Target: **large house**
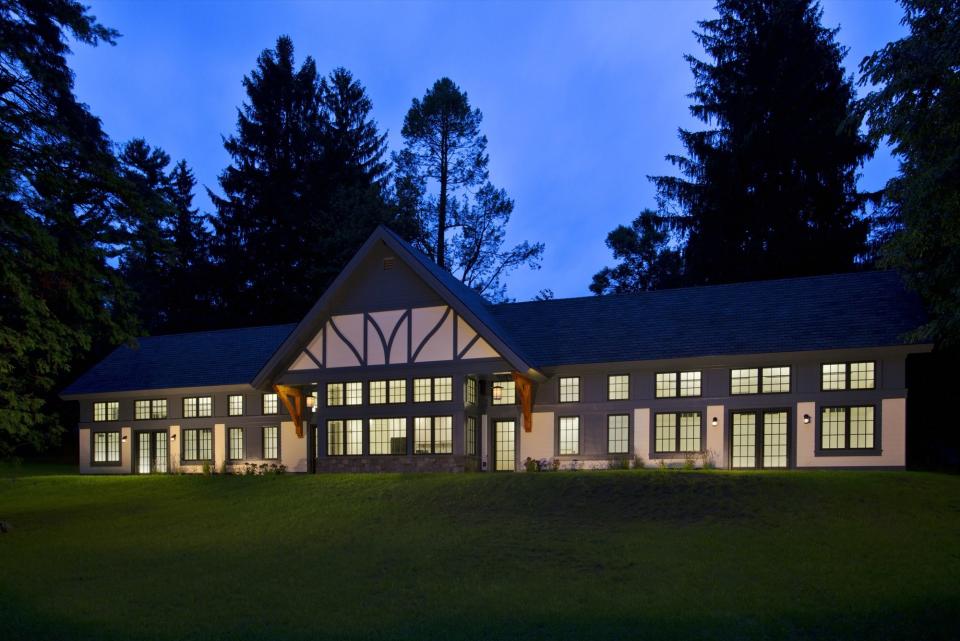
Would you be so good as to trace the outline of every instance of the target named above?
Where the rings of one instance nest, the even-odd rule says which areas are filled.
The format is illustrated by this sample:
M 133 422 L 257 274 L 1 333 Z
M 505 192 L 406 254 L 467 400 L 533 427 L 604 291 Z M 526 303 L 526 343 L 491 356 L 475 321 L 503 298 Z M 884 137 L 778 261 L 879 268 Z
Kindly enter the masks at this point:
M 642 459 L 647 465 L 713 465 L 726 468 L 904 467 L 907 397 L 904 362 L 909 354 L 931 349 L 904 338 L 924 320 L 918 303 L 893 272 L 870 272 L 666 290 L 646 293 L 491 305 L 386 228 L 378 228 L 299 324 L 147 337 L 117 349 L 64 391 L 63 398 L 80 401 L 79 466 L 84 473 L 117 474 L 238 470 L 249 464 L 283 465 L 288 471 L 515 471 L 528 459 L 581 467 L 607 466 L 611 461 Z

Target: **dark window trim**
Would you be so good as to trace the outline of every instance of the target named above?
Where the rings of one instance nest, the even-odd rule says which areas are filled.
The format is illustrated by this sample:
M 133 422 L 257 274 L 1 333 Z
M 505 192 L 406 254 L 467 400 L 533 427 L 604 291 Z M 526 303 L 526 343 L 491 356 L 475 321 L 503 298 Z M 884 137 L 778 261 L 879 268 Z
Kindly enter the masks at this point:
M 581 376 L 558 376 L 557 389 L 558 393 L 557 398 L 558 404 L 569 404 L 580 403 L 582 400 L 582 391 Z M 562 400 L 562 381 L 573 379 L 577 381 L 576 387 L 577 391 L 577 400 L 568 400 L 566 401 Z
M 147 420 L 166 420 L 169 416 L 169 404 L 166 398 L 144 398 L 134 400 L 134 420 L 138 420 L 142 421 Z M 136 406 L 138 402 L 145 402 L 149 404 L 150 417 L 145 418 L 138 418 L 136 414 Z M 165 408 L 164 415 L 160 417 L 153 417 L 153 404 L 161 402 L 161 401 L 165 402 Z
M 226 461 L 231 462 L 241 461 L 246 459 L 246 441 L 245 428 L 233 426 L 235 427 L 227 427 L 225 436 L 226 438 L 226 448 L 225 457 Z M 241 442 L 242 451 L 241 454 L 242 456 L 238 458 L 231 456 L 232 452 L 232 443 L 231 434 L 233 430 L 238 430 L 242 433 Z
M 870 359 L 864 360 L 838 361 L 821 361 L 819 367 L 819 371 L 820 391 L 829 393 L 842 392 L 854 392 L 873 391 L 878 389 L 879 370 L 878 361 Z M 869 388 L 863 388 L 853 389 L 850 387 L 851 377 L 851 365 L 855 363 L 872 363 L 874 367 L 874 375 L 873 386 Z M 844 381 L 845 387 L 841 389 L 825 389 L 823 379 L 823 367 L 827 365 L 842 365 L 846 366 Z
M 815 450 L 814 454 L 818 457 L 845 456 L 882 456 L 882 418 L 881 409 L 882 403 L 869 403 L 833 404 L 820 406 L 816 418 Z M 874 413 L 874 444 L 872 448 L 851 448 L 847 445 L 849 441 L 850 420 L 851 418 L 849 410 L 853 407 L 873 407 Z M 847 410 L 844 427 L 844 438 L 845 448 L 823 448 L 823 412 L 828 409 L 843 409 Z
M 468 375 L 464 377 L 464 406 L 478 406 L 480 397 L 479 384 L 477 377 Z M 470 400 L 468 391 L 470 383 L 471 381 L 473 384 L 474 392 L 472 401 Z
M 118 467 L 123 465 L 123 441 L 122 430 L 105 430 L 99 429 L 90 431 L 89 458 L 91 467 Z M 99 462 L 95 461 L 95 434 L 100 433 L 116 433 L 118 436 L 118 461 L 107 461 Z
M 751 367 L 731 367 L 728 371 L 728 378 L 729 382 L 728 387 L 729 395 L 739 397 L 756 395 L 761 394 L 767 395 L 786 394 L 792 393 L 794 388 L 794 366 L 790 364 L 788 365 L 778 365 Z M 767 391 L 764 389 L 763 376 L 763 370 L 773 368 L 789 368 L 789 382 L 788 389 L 784 391 Z M 754 392 L 735 393 L 733 390 L 733 381 L 732 372 L 735 370 L 756 370 L 758 391 Z
M 202 396 L 193 396 L 183 397 L 181 400 L 181 418 L 212 418 L 214 414 L 214 398 L 210 395 L 206 395 Z M 196 407 L 197 413 L 193 416 L 187 416 L 186 411 L 186 404 L 188 400 L 192 400 L 196 401 Z M 200 411 L 200 399 L 210 399 L 210 414 L 202 414 Z
M 631 388 L 632 378 L 630 372 L 625 372 L 623 373 L 608 373 L 606 377 L 606 400 L 616 402 L 623 401 L 627 401 L 631 399 Z M 627 394 L 626 398 L 616 399 L 611 398 L 610 393 L 610 378 L 619 376 L 623 376 L 627 378 Z M 654 385 L 656 381 L 654 377 Z
M 555 451 L 557 458 L 564 460 L 574 459 L 583 456 L 583 420 L 581 415 L 575 414 L 566 414 L 561 416 L 559 414 L 556 418 L 555 427 Z M 577 452 L 573 454 L 560 454 L 560 429 L 561 419 L 577 418 Z
M 704 378 L 704 369 L 686 369 L 688 370 L 664 371 L 660 371 L 654 372 L 654 399 L 666 399 L 675 398 L 679 399 L 692 398 L 699 398 L 703 396 Z M 698 393 L 685 395 L 681 394 L 681 373 L 695 373 L 700 373 L 700 388 Z M 657 393 L 657 375 L 671 375 L 673 379 L 675 393 L 671 396 L 659 396 Z M 742 368 L 733 368 L 737 370 Z
M 702 454 L 706 451 L 705 410 L 696 409 L 694 410 L 681 410 L 657 412 L 651 412 L 650 435 L 650 459 L 661 459 L 684 458 L 690 455 Z M 679 450 L 681 437 L 680 422 L 680 414 L 698 413 L 700 418 L 700 450 Z M 671 451 L 658 452 L 656 448 L 656 419 L 658 415 L 674 415 L 676 419 L 675 445 L 678 449 Z
M 453 456 L 453 450 L 454 416 L 449 414 L 428 415 L 414 416 L 410 417 L 411 427 L 413 436 L 412 443 L 412 453 L 416 456 Z M 443 453 L 436 452 L 436 418 L 450 418 L 451 426 L 451 451 Z M 425 418 L 430 419 L 430 452 L 416 452 L 416 419 Z
M 324 446 L 325 456 L 338 458 L 347 457 L 356 457 L 368 455 L 366 438 L 365 434 L 367 430 L 365 430 L 366 419 L 362 417 L 330 417 L 325 420 L 323 435 L 325 437 Z M 355 454 L 349 454 L 346 452 L 347 448 L 347 423 L 350 421 L 358 421 L 360 425 L 361 442 L 360 443 L 360 452 Z M 330 448 L 329 435 L 331 422 L 339 422 L 342 424 L 340 429 L 343 446 L 343 454 L 330 454 Z
M 410 454 L 413 445 L 411 431 L 414 427 L 410 416 L 405 415 L 399 416 L 395 415 L 391 416 L 379 416 L 370 416 L 363 418 L 364 422 L 364 431 L 365 455 L 374 457 L 397 456 L 405 456 Z M 376 420 L 394 420 L 396 419 L 403 420 L 405 428 L 405 452 L 402 454 L 394 454 L 390 453 L 376 454 L 372 452 L 372 430 L 371 421 Z
M 633 450 L 633 442 L 632 415 L 628 412 L 613 412 L 606 415 L 606 450 L 608 455 L 625 457 L 630 455 Z M 610 418 L 619 416 L 623 416 L 627 418 L 627 448 L 626 452 L 610 452 Z
M 240 394 L 229 394 L 227 397 L 227 416 L 231 417 L 238 416 L 243 416 L 245 411 L 245 397 L 242 393 Z M 240 412 L 237 414 L 232 413 L 231 404 L 231 399 L 238 397 L 241 399 L 240 406 Z
M 724 428 L 724 442 L 726 450 L 725 459 L 726 466 L 730 469 L 747 470 L 754 469 L 759 470 L 768 469 L 779 470 L 796 468 L 796 454 L 798 435 L 798 428 L 795 417 L 795 406 L 774 406 L 770 407 L 760 407 L 728 408 Z M 767 468 L 763 466 L 762 414 L 767 413 L 777 413 L 784 412 L 787 416 L 787 463 L 785 468 Z M 732 468 L 733 448 L 733 414 L 744 414 L 754 414 L 757 418 L 758 437 L 755 444 L 756 448 L 755 460 L 759 464 L 753 468 Z
M 279 425 L 263 425 L 261 428 L 261 460 L 279 460 L 282 458 L 281 449 L 281 430 Z M 277 435 L 276 440 L 277 446 L 276 444 L 277 455 L 274 457 L 266 457 L 266 429 L 275 429 Z
M 180 462 L 193 464 L 213 461 L 215 455 L 214 430 L 211 428 L 191 428 L 181 428 L 180 437 L 181 444 L 180 447 Z M 210 458 L 186 458 L 186 432 L 194 431 L 198 433 L 197 440 L 197 451 L 199 456 L 200 449 L 199 432 L 205 431 L 210 432 L 210 448 L 211 454 Z
M 395 377 L 391 378 L 379 378 L 367 380 L 366 388 L 367 404 L 371 406 L 390 405 L 402 405 L 407 403 L 409 383 L 408 379 L 404 377 Z M 371 394 L 373 389 L 372 384 L 380 382 L 385 383 L 385 401 L 381 402 L 373 402 Z M 391 382 L 402 381 L 404 384 L 404 396 L 403 400 L 397 400 L 393 398 L 393 394 L 391 388 Z
M 120 413 L 119 409 L 120 405 L 119 401 L 93 401 L 91 407 L 92 412 L 91 417 L 91 422 L 100 423 L 118 421 Z M 113 419 L 110 418 L 96 419 L 96 405 L 101 404 L 108 406 L 111 404 L 117 404 L 117 418 Z M 105 407 L 105 415 L 108 414 L 107 407 Z
M 279 394 L 275 392 L 264 392 L 261 396 L 261 416 L 274 416 L 280 414 L 280 408 L 281 402 L 279 398 Z M 268 396 L 276 396 L 277 401 L 276 404 L 276 411 L 267 412 L 266 404 L 266 400 Z
M 464 414 L 464 455 L 473 457 L 480 456 L 482 452 L 482 447 L 480 443 L 482 429 L 480 429 L 480 422 L 477 416 L 469 414 Z M 474 432 L 472 442 L 474 452 L 469 452 L 471 441 L 468 436 L 468 424 L 471 418 L 473 420 Z

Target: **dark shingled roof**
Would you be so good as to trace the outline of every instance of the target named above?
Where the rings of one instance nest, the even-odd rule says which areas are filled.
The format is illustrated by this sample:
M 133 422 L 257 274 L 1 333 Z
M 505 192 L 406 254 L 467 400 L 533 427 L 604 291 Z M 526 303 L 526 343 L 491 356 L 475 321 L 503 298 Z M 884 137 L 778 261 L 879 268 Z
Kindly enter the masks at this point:
M 492 305 L 491 311 L 513 340 L 539 367 L 566 364 L 662 359 L 700 356 L 888 346 L 906 343 L 904 334 L 924 324 L 925 317 L 917 297 L 906 291 L 898 275 L 890 270 L 663 290 L 644 293 Z
M 295 324 L 280 325 L 146 337 L 137 339 L 137 347 L 121 346 L 64 390 L 63 395 L 154 389 L 242 384 L 249 383 L 293 329 Z

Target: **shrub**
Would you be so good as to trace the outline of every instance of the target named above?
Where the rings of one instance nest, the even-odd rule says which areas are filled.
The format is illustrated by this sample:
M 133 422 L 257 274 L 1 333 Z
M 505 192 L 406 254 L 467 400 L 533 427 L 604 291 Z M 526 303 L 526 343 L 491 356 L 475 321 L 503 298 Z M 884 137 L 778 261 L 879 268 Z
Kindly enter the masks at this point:
M 646 463 L 643 457 L 639 456 L 635 456 L 633 460 L 632 465 L 633 469 L 643 469 L 646 467 Z
M 212 473 L 212 469 L 211 465 L 209 461 L 204 461 L 202 465 L 201 471 L 204 476 L 210 476 Z
M 540 471 L 540 467 L 539 462 L 534 460 L 530 457 L 527 457 L 523 464 L 526 472 L 536 472 Z
M 693 470 L 696 466 L 696 462 L 693 456 L 687 456 L 684 461 L 683 469 L 688 470 Z
M 716 468 L 712 450 L 705 450 L 701 455 L 701 463 L 703 469 L 712 469 Z
M 630 468 L 630 459 L 623 457 L 618 458 L 610 459 L 607 464 L 608 469 L 615 470 L 626 470 Z

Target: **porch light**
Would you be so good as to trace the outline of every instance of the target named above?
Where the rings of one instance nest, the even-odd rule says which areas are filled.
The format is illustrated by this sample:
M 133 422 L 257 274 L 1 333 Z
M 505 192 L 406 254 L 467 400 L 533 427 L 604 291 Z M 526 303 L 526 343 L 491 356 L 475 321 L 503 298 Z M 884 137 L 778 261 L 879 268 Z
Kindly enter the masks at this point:
M 809 414 L 804 414 L 803 416 L 803 420 L 804 424 L 808 424 L 811 422 L 811 418 Z
M 177 435 L 178 434 L 175 433 L 171 434 L 171 440 L 173 440 L 175 441 L 177 437 Z
M 312 394 L 306 397 L 306 404 L 307 408 L 312 409 L 316 406 L 316 398 L 317 397 Z
M 492 388 L 492 399 L 498 401 L 502 399 L 503 389 L 502 385 L 494 384 Z
M 715 427 L 718 425 L 718 419 L 715 415 L 715 417 L 713 417 L 711 421 L 711 425 Z
M 127 440 L 127 435 L 123 435 L 121 439 L 122 442 L 126 442 Z

